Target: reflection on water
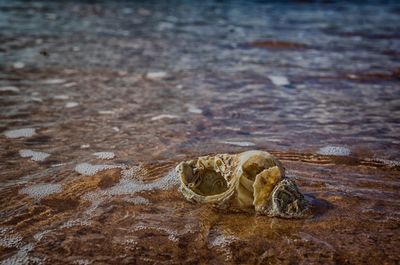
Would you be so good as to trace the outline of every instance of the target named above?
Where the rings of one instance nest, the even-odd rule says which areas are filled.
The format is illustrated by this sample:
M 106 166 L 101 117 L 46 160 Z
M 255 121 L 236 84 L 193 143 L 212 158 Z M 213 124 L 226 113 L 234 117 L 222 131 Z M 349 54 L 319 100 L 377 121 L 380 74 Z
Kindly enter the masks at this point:
M 395 3 L 377 4 L 312 3 L 297 2 L 278 4 L 243 1 L 223 2 L 205 1 L 193 3 L 189 1 L 118 3 L 105 1 L 99 4 L 71 2 L 26 2 L 2 0 L 0 4 L 0 156 L 0 190 L 0 258 L 4 263 L 133 264 L 298 264 L 396 264 L 399 260 L 399 178 L 400 116 L 399 5 Z M 290 178 L 295 179 L 301 191 L 315 199 L 316 211 L 314 217 L 303 220 L 287 220 L 240 213 L 219 211 L 207 206 L 188 203 L 177 191 L 177 183 L 171 171 L 178 162 L 206 154 L 242 152 L 251 149 L 267 150 L 282 160 Z

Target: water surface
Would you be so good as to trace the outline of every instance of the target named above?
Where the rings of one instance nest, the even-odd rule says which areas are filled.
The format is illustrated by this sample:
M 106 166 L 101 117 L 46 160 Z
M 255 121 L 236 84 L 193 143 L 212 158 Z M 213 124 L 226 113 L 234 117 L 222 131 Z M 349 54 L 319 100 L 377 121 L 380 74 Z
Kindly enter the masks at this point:
M 400 6 L 394 2 L 369 2 L 364 4 L 296 2 L 282 4 L 242 1 L 192 1 L 104 2 L 42 2 L 0 1 L 0 178 L 2 195 L 0 199 L 0 258 L 4 263 L 75 264 L 393 264 L 399 263 L 400 231 L 399 157 L 400 139 Z M 240 152 L 251 149 L 267 150 L 282 160 L 289 177 L 294 179 L 302 192 L 318 199 L 319 209 L 312 218 L 299 220 L 271 218 L 245 213 L 222 212 L 211 207 L 189 203 L 179 194 L 173 169 L 180 161 L 207 154 Z

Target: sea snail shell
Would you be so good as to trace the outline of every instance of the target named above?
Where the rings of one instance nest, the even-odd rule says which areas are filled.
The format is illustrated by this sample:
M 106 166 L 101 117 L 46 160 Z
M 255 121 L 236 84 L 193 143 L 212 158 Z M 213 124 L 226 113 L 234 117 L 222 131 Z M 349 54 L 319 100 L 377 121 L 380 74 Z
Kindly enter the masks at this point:
M 308 209 L 308 202 L 299 191 L 295 183 L 291 180 L 285 178 L 285 171 L 279 160 L 267 152 L 253 150 L 255 151 L 247 151 L 236 155 L 220 154 L 213 156 L 204 156 L 200 157 L 196 160 L 182 162 L 176 167 L 181 183 L 180 190 L 186 199 L 194 202 L 203 203 L 210 203 L 225 208 L 239 209 L 248 211 L 253 209 L 258 213 L 270 216 L 290 218 L 304 217 Z

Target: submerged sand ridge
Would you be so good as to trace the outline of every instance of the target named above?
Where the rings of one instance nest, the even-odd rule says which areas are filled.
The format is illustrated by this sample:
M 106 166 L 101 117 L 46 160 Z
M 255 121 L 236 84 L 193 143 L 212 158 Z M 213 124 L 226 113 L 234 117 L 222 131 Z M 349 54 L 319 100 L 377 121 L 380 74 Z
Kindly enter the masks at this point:
M 175 262 L 179 263 L 204 262 L 253 264 L 259 261 L 293 262 L 299 259 L 335 265 L 339 261 L 350 260 L 355 263 L 364 261 L 373 262 L 383 258 L 379 251 L 367 254 L 358 247 L 379 249 L 383 241 L 396 239 L 397 206 L 392 202 L 398 200 L 395 181 L 381 181 L 389 170 L 370 167 L 361 168 L 333 162 L 329 165 L 314 163 L 294 162 L 283 160 L 290 178 L 294 178 L 304 193 L 316 199 L 313 217 L 297 220 L 280 219 L 220 209 L 207 205 L 201 205 L 188 202 L 178 190 L 179 181 L 174 169 L 177 162 L 144 164 L 126 168 L 98 167 L 94 174 L 83 174 L 78 170 L 57 184 L 26 184 L 2 189 L 8 200 L 7 204 L 3 197 L 2 239 L 19 237 L 18 244 L 2 244 L 1 251 L 5 263 L 14 259 L 23 262 L 41 261 L 61 263 L 82 260 L 123 263 L 138 262 Z M 392 248 L 384 248 L 396 258 L 396 252 L 395 243 Z M 162 243 L 162 248 L 154 248 L 154 239 Z M 54 253 L 70 253 L 67 260 Z M 91 254 L 102 252 L 101 256 L 93 258 Z M 182 250 L 189 251 L 190 255 L 180 255 Z M 373 192 L 378 186 L 381 193 Z M 369 177 L 373 171 L 376 179 Z M 344 179 L 343 174 L 352 177 Z M 329 175 L 324 174 L 329 169 Z M 144 251 L 148 257 L 143 257 Z M 398 171 L 391 171 L 396 175 Z

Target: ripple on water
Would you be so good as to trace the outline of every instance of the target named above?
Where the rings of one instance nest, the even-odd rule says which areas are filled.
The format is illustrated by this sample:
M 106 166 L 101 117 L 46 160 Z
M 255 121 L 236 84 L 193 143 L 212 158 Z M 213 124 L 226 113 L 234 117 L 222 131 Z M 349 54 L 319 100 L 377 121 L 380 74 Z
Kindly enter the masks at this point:
M 251 142 L 241 141 L 223 141 L 220 143 L 226 144 L 238 146 L 244 147 L 255 146 L 255 144 Z
M 5 87 L 0 87 L 0 92 L 11 92 L 18 93 L 20 92 L 19 88 L 18 88 L 14 86 L 3 86 Z

